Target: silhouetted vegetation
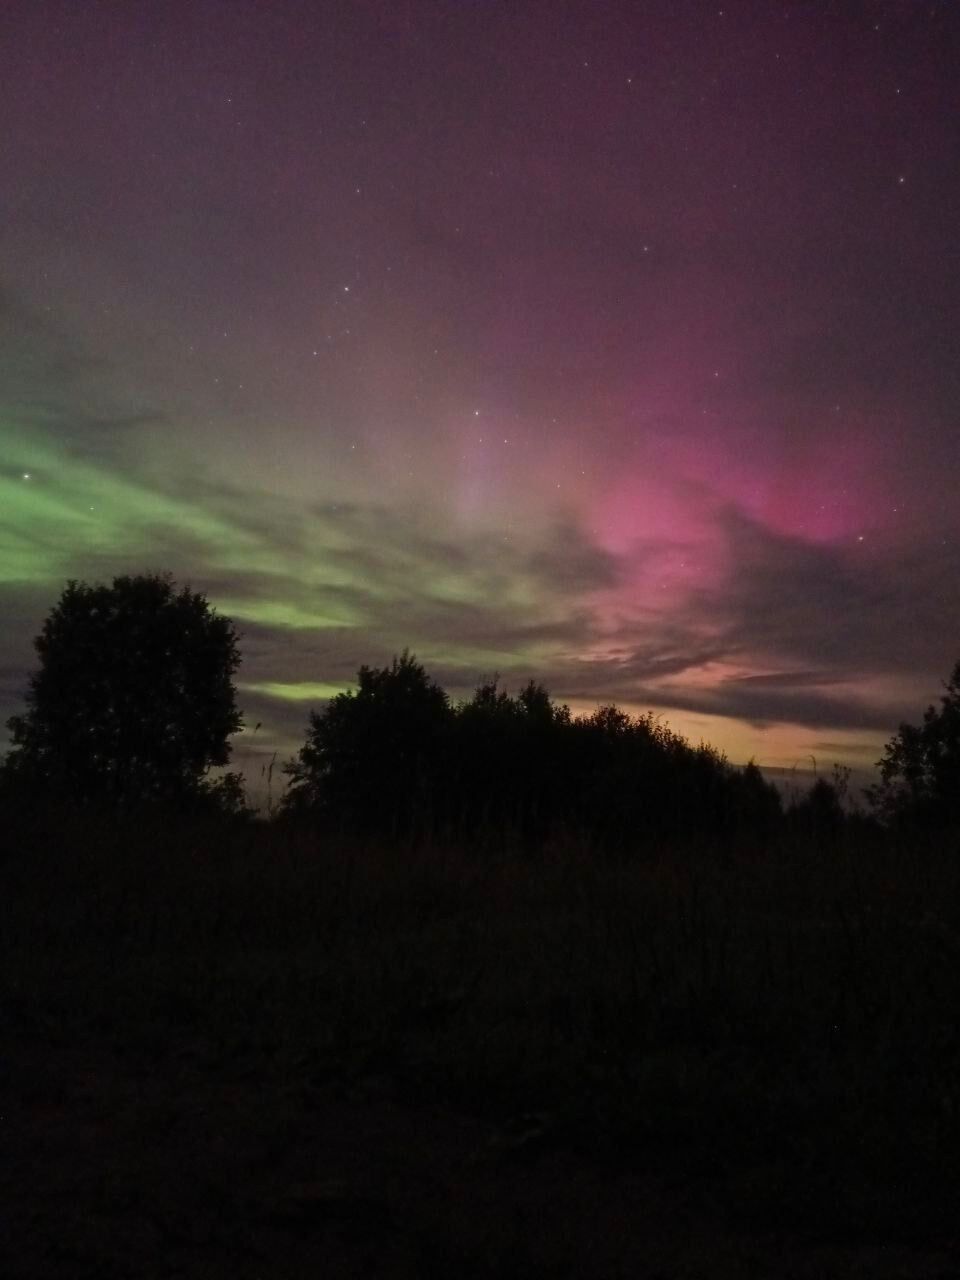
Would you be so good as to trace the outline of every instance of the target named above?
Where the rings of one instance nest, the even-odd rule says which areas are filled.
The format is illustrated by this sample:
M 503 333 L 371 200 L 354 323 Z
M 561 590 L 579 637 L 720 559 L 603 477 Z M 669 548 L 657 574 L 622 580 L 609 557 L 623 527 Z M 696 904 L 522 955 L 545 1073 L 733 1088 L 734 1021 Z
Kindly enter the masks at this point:
M 844 808 L 850 770 L 836 768 L 834 782 L 818 776 L 811 787 L 790 806 L 787 814 L 790 827 L 803 837 L 831 841 L 835 840 L 849 821 L 851 816 Z
M 590 716 L 572 717 L 568 707 L 553 704 L 547 691 L 533 680 L 512 697 L 494 680 L 479 685 L 472 699 L 455 705 L 412 656 L 406 653 L 386 669 L 361 668 L 356 689 L 336 696 L 322 712 L 311 713 L 306 743 L 288 769 L 291 784 L 286 803 L 287 813 L 309 814 L 332 829 L 422 838 L 442 836 L 468 842 L 519 842 L 529 849 L 561 834 L 618 849 L 665 840 L 684 843 L 706 837 L 723 845 L 737 839 L 766 840 L 773 832 L 782 812 L 779 794 L 754 765 L 738 771 L 710 746 L 693 747 L 651 714 L 633 718 L 615 706 L 603 706 Z
M 656 719 L 609 706 L 575 717 L 534 681 L 510 695 L 494 678 L 456 705 L 410 654 L 359 673 L 358 686 L 313 714 L 279 821 L 226 822 L 246 804 L 237 774 L 211 784 L 205 769 L 226 758 L 226 736 L 238 723 L 230 678 L 239 660 L 231 624 L 165 579 L 136 578 L 98 589 L 70 583 L 37 643 L 41 661 L 0 789 L 0 1028 L 5 1042 L 5 1150 L 14 1156 L 0 1177 L 18 1275 L 167 1274 L 167 1250 L 182 1274 L 235 1274 L 236 1257 L 288 1261 L 289 1232 L 336 1215 L 403 1224 L 368 1242 L 382 1275 L 516 1275 L 514 1253 L 496 1258 L 474 1218 L 432 1192 L 443 1159 L 452 1183 L 494 1206 L 527 1275 L 615 1275 L 617 1260 L 598 1262 L 598 1232 L 566 1231 L 580 1206 L 553 1209 L 558 1186 L 640 1187 L 663 1208 L 659 1246 L 672 1274 L 697 1274 L 670 1215 L 677 1202 L 720 1243 L 749 1235 L 837 1253 L 797 1274 L 856 1274 L 850 1251 L 868 1244 L 950 1248 L 960 1164 L 960 1040 L 951 1021 L 960 997 L 960 859 L 943 857 L 955 818 L 960 667 L 918 730 L 904 725 L 888 747 L 876 802 L 885 824 L 849 812 L 842 768 L 786 808 L 754 764 L 736 770 L 709 746 L 693 747 Z M 388 1182 L 380 1154 L 392 1141 L 421 1172 Z M 517 1195 L 536 1192 L 542 1168 L 546 1188 L 523 1226 L 511 1226 Z M 19 804 L 26 779 L 45 797 L 83 800 L 73 807 Z M 350 1148 L 359 1191 L 326 1165 Z M 653 1221 L 646 1221 L 629 1272 L 642 1275 Z M 630 1239 L 632 1209 L 603 1237 Z M 89 1178 L 91 1141 L 100 1172 Z
M 229 737 L 241 727 L 232 678 L 241 660 L 231 620 L 218 616 L 203 596 L 185 587 L 178 591 L 167 576 L 115 577 L 111 586 L 70 581 L 34 642 L 41 668 L 30 678 L 26 712 L 8 720 L 14 747 L 5 760 L 0 783 L 8 792 L 34 791 L 63 802 L 134 805 L 150 801 L 220 804 L 235 813 L 243 808 L 241 783 L 231 776 L 207 786 L 207 770 L 229 762 Z
M 833 840 L 854 821 L 862 826 L 870 820 L 847 802 L 849 771 L 835 767 L 833 782 L 822 778 L 784 811 L 780 794 L 753 763 L 738 769 L 710 745 L 693 746 L 651 713 L 634 717 L 612 704 L 576 717 L 533 679 L 512 696 L 494 678 L 480 683 L 471 699 L 455 704 L 407 650 L 387 668 L 360 667 L 357 686 L 310 714 L 305 744 L 285 767 L 290 786 L 276 817 L 306 819 L 318 829 L 412 841 L 454 840 L 463 845 L 536 848 L 558 838 L 623 852 L 669 843 L 676 849 L 705 843 L 718 852 L 764 848 L 787 832 L 806 838 Z M 240 661 L 234 625 L 188 588 L 177 591 L 168 576 L 117 577 L 110 586 L 70 581 L 35 641 L 41 669 L 30 678 L 26 712 L 8 720 L 13 746 L 0 767 L 0 796 L 114 806 L 158 802 L 250 817 L 241 774 L 207 775 L 230 760 L 229 736 L 242 726 L 232 679 Z M 919 726 L 902 724 L 878 763 L 882 781 L 866 792 L 875 818 L 891 829 L 954 828 L 960 818 L 960 661 L 937 708 L 929 706 Z
M 333 698 L 322 713 L 312 712 L 306 742 L 295 761 L 287 765 L 290 781 L 288 807 L 299 812 L 308 810 L 340 825 L 348 820 L 355 826 L 395 834 L 406 833 L 430 806 L 447 747 L 451 712 L 446 694 L 406 652 L 387 669 L 361 667 L 356 690 Z
M 870 799 L 875 809 L 886 822 L 900 826 L 925 826 L 937 828 L 955 828 L 960 822 L 960 660 L 945 685 L 939 708 L 932 705 L 928 707 L 919 726 L 902 723 L 896 735 L 887 743 L 883 758 L 878 763 L 882 781 L 870 790 Z

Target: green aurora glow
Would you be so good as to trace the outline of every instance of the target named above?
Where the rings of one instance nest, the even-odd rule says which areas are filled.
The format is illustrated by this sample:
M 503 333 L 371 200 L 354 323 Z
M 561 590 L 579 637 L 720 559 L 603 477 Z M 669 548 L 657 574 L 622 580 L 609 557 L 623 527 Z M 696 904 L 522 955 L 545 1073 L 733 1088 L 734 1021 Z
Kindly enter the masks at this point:
M 34 607 L 33 630 L 67 578 L 102 579 L 118 572 L 164 571 L 207 592 L 216 608 L 238 622 L 244 655 L 240 686 L 248 724 L 260 722 L 256 752 L 293 751 L 302 732 L 306 709 L 349 687 L 360 663 L 383 663 L 408 646 L 455 696 L 466 696 L 477 681 L 498 674 L 514 687 L 529 677 L 542 678 L 557 695 L 582 710 L 608 699 L 635 710 L 663 708 L 681 731 L 724 737 L 732 756 L 749 749 L 748 729 L 722 719 L 706 694 L 698 719 L 671 677 L 670 650 L 702 648 L 710 631 L 692 619 L 685 634 L 650 610 L 609 616 L 598 603 L 617 588 L 622 568 L 571 528 L 530 527 L 523 538 L 506 541 L 477 526 L 454 525 L 442 511 L 320 502 L 298 508 L 261 489 L 238 490 L 208 471 L 185 474 L 149 456 L 138 467 L 109 457 L 83 458 L 41 431 L 6 428 L 2 434 L 4 468 L 0 478 L 0 587 L 23 592 Z M 634 676 L 623 661 L 638 626 L 647 639 L 652 673 L 662 668 L 665 679 Z M 839 754 L 859 764 L 874 757 L 875 743 L 842 728 L 832 733 Z M 794 732 L 784 753 L 798 751 Z M 17 703 L 11 687 L 8 714 Z

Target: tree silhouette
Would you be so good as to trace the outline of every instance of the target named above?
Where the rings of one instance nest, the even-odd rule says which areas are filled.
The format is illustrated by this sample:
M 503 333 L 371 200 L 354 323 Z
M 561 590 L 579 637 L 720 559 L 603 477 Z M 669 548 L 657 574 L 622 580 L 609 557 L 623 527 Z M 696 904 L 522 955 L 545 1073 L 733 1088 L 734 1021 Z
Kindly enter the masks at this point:
M 334 696 L 322 712 L 311 712 L 306 743 L 284 769 L 291 781 L 285 804 L 288 811 L 307 811 L 354 827 L 400 834 L 431 819 L 435 798 L 434 791 L 443 766 L 446 734 L 451 716 L 447 695 L 407 650 L 387 668 L 360 667 L 357 689 Z
M 918 726 L 902 723 L 896 735 L 886 745 L 884 755 L 878 763 L 882 783 L 868 789 L 867 795 L 876 812 L 888 822 L 917 821 L 939 825 L 960 822 L 960 660 L 945 686 L 939 709 L 931 704 L 924 713 L 922 724 Z
M 30 678 L 26 712 L 8 720 L 14 746 L 3 765 L 7 779 L 57 790 L 64 798 L 122 803 L 161 799 L 179 800 L 217 793 L 203 782 L 209 767 L 228 763 L 228 737 L 242 726 L 232 679 L 240 660 L 232 621 L 216 614 L 202 595 L 185 588 L 177 591 L 168 575 L 119 576 L 109 585 L 70 581 L 34 642 L 41 668 Z
M 602 707 L 591 716 L 572 717 L 568 706 L 555 704 L 544 687 L 532 680 L 511 697 L 494 678 L 479 685 L 472 698 L 454 705 L 407 652 L 389 668 L 360 668 L 357 690 L 337 695 L 322 712 L 312 712 L 306 743 L 285 769 L 292 781 L 283 809 L 339 826 L 391 835 L 452 838 L 461 844 L 538 849 L 553 839 L 584 838 L 606 848 L 627 850 L 644 843 L 750 836 L 756 844 L 773 836 L 782 818 L 779 794 L 754 765 L 740 772 L 709 746 L 692 747 L 651 713 L 634 718 L 614 706 Z
M 789 808 L 788 815 L 793 827 L 804 835 L 819 839 L 835 837 L 843 828 L 845 817 L 841 795 L 836 784 L 824 778 L 817 778 L 808 791 Z
M 507 694 L 496 676 L 478 685 L 472 699 L 458 704 L 454 710 L 450 736 L 451 747 L 442 784 L 444 825 L 464 838 L 481 831 L 486 837 L 519 839 L 528 844 L 538 843 L 561 816 L 564 793 L 564 732 L 570 725 L 569 708 L 553 704 L 545 687 L 531 680 L 514 697 Z

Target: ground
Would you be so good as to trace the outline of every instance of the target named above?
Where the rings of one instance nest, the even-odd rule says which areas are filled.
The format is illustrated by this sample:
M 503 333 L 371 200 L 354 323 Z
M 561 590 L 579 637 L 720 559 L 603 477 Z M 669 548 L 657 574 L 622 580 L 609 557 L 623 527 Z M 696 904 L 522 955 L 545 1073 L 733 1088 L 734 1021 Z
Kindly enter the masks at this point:
M 715 851 L 651 850 L 614 862 L 587 850 L 482 852 L 351 845 L 274 827 L 31 818 L 21 829 L 0 825 L 0 1280 L 284 1280 L 308 1276 L 440 1280 L 646 1278 L 945 1280 L 960 1276 L 960 1032 L 960 860 L 951 850 L 862 839 L 797 843 L 721 857 Z
M 365 1077 L 345 1086 L 313 1074 L 309 1063 L 272 1070 L 255 1057 L 220 1062 L 211 1046 L 187 1042 L 161 1055 L 119 1051 L 114 1039 L 73 1044 L 10 1029 L 4 1040 L 1 1193 L 6 1218 L 6 1280 L 168 1277 L 251 1280 L 322 1275 L 328 1277 L 649 1277 L 814 1280 L 827 1276 L 898 1280 L 945 1280 L 960 1273 L 960 1250 L 946 1240 L 932 1248 L 842 1243 L 814 1231 L 801 1235 L 761 1229 L 736 1213 L 708 1173 L 666 1167 L 658 1155 L 617 1168 L 570 1147 L 553 1132 L 550 1114 L 509 1117 L 496 1122 L 424 1100 L 401 1099 L 389 1075 Z

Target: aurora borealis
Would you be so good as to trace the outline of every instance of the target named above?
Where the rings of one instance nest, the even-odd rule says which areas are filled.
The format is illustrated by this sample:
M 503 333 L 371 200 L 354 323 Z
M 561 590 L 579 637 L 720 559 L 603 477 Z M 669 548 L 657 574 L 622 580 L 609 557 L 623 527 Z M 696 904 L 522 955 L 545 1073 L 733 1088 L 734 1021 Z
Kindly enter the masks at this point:
M 242 634 L 241 701 L 248 727 L 234 751 L 238 769 L 298 745 L 310 707 L 407 646 L 454 695 L 497 671 L 510 687 L 533 675 L 578 710 L 606 701 L 663 712 L 677 730 L 747 760 L 787 767 L 806 757 L 869 766 L 901 718 L 916 718 L 960 653 L 960 199 L 960 7 L 945 2 L 751 3 L 334 2 L 9 0 L 0 15 L 0 586 L 0 715 L 17 710 L 33 660 L 29 641 L 67 578 L 166 569 L 234 618 Z

